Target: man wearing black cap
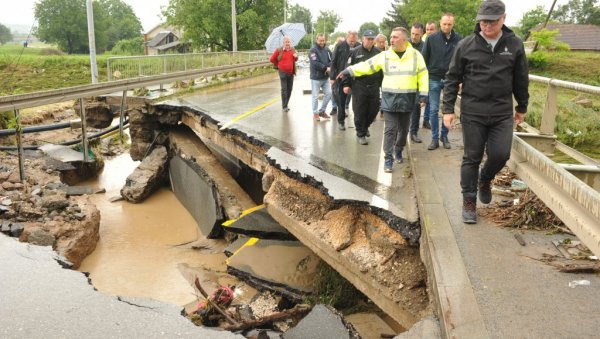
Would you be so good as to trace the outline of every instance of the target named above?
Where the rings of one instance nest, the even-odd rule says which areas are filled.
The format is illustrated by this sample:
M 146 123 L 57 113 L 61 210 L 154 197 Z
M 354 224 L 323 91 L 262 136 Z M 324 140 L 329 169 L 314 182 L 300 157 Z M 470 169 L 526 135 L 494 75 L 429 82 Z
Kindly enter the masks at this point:
M 344 93 L 341 85 L 336 82 L 337 75 L 347 67 L 350 50 L 358 46 L 358 32 L 350 30 L 347 35 L 346 40 L 337 44 L 333 52 L 331 63 L 330 79 L 332 90 L 338 104 L 338 128 L 341 130 L 345 130 L 345 123 L 346 113 L 345 106 L 347 99 L 347 94 Z
M 476 205 L 477 193 L 481 202 L 486 204 L 491 202 L 491 181 L 499 171 L 503 168 L 510 156 L 514 123 L 523 123 L 528 103 L 528 66 L 522 41 L 505 24 L 505 4 L 499 0 L 486 0 L 481 5 L 476 18 L 478 22 L 474 33 L 461 41 L 451 61 L 447 75 L 444 91 L 444 124 L 451 129 L 455 117 L 454 108 L 460 84 L 462 83 L 461 110 L 460 120 L 462 125 L 464 144 L 464 153 L 461 168 L 461 185 L 463 197 L 462 218 L 465 223 L 477 223 Z M 484 152 L 487 148 L 487 159 L 480 171 L 479 168 Z M 513 113 L 513 94 L 517 104 Z
M 354 120 L 358 141 L 362 145 L 368 145 L 367 137 L 370 135 L 368 129 L 376 116 L 380 106 L 380 89 L 383 78 L 383 72 L 379 71 L 371 75 L 356 78 L 344 77 L 342 84 L 344 93 L 349 95 L 351 87 L 353 92 L 352 101 L 354 116 Z M 375 32 L 371 30 L 367 30 L 363 32 L 362 41 L 362 45 L 352 49 L 349 56 L 349 65 L 353 65 L 366 60 L 380 53 L 380 50 L 374 46 Z

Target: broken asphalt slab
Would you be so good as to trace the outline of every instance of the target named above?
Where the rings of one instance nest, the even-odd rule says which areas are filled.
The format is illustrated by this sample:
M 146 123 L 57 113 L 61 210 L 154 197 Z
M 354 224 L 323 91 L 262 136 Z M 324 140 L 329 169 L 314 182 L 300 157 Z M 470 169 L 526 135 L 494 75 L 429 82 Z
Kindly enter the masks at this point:
M 256 237 L 261 239 L 284 240 L 296 240 L 296 238 L 270 215 L 264 205 L 261 205 L 260 207 L 252 209 L 252 211 L 242 215 L 239 219 L 223 224 L 226 230 L 235 233 L 251 237 Z
M 103 294 L 95 290 L 84 274 L 73 270 L 63 269 L 57 261 L 57 254 L 49 247 L 41 247 L 23 243 L 0 234 L 0 271 L 3 275 L 0 284 L 0 338 L 32 338 L 36 337 L 57 338 L 118 338 L 134 338 L 138 337 L 151 338 L 179 337 L 218 338 L 244 338 L 229 332 L 219 331 L 197 327 L 181 315 L 182 307 L 151 300 L 124 298 L 122 302 L 116 297 Z
M 345 324 L 341 316 L 333 312 L 331 309 L 324 305 L 318 304 L 313 308 L 311 312 L 294 327 L 283 334 L 283 339 L 303 339 L 307 338 L 316 339 L 330 339 L 334 338 L 338 339 L 349 338 L 359 338 L 356 332 L 351 326 Z

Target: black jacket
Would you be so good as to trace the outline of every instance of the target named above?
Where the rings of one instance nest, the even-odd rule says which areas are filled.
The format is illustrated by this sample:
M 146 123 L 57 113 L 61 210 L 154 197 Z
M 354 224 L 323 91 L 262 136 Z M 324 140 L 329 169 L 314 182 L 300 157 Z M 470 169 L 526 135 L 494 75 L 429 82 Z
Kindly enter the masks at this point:
M 429 74 L 429 78 L 432 80 L 440 80 L 444 79 L 446 73 L 451 59 L 453 55 L 457 43 L 463 38 L 452 30 L 450 34 L 450 38 L 446 38 L 446 35 L 439 31 L 426 38 L 422 51 L 423 56 L 426 63 Z
M 423 40 L 419 40 L 421 41 L 417 44 L 409 40 L 409 41 L 413 47 L 414 48 L 418 50 L 418 51 L 422 53 L 425 43 Z
M 331 80 L 335 80 L 338 74 L 345 70 L 348 65 L 348 62 L 351 49 L 360 46 L 360 43 L 356 43 L 355 47 L 351 47 L 346 40 L 337 44 L 334 49 L 331 64 L 331 71 L 329 77 Z
M 492 52 L 486 40 L 480 35 L 480 28 L 478 24 L 474 33 L 460 42 L 452 59 L 444 84 L 444 104 L 443 113 L 453 113 L 459 87 L 462 82 L 461 114 L 476 115 L 513 115 L 513 94 L 517 102 L 516 111 L 522 113 L 526 113 L 529 98 L 528 87 L 528 65 L 522 41 L 506 26 L 502 26 L 502 35 Z
M 322 48 L 316 43 L 309 51 L 310 67 L 310 80 L 320 80 L 327 79 L 328 76 L 325 72 L 328 66 L 330 68 L 331 60 L 331 53 L 327 45 Z
M 383 78 L 383 72 L 381 71 L 374 74 L 359 77 L 355 78 L 351 77 L 345 77 L 342 83 L 344 87 L 356 87 L 353 89 L 367 89 L 376 91 L 378 94 Z M 350 54 L 348 60 L 350 66 L 367 60 L 381 52 L 378 48 L 373 46 L 370 51 L 366 49 L 361 45 L 350 50 Z

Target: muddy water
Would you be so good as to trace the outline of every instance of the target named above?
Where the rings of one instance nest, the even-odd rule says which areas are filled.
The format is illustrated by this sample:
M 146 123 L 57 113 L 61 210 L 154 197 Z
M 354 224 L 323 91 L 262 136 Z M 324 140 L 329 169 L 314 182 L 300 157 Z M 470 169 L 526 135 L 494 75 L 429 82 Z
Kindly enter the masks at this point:
M 109 197 L 117 196 L 127 177 L 139 163 L 131 160 L 129 154 L 124 154 L 106 162 L 105 167 L 96 182 L 88 182 L 83 184 L 98 187 L 105 187 L 107 194 L 98 194 L 90 197 L 101 212 L 100 239 L 94 252 L 83 261 L 79 271 L 89 272 L 94 286 L 102 292 L 115 295 L 152 298 L 183 306 L 196 300 L 193 289 L 178 269 L 178 265 L 199 266 L 223 272 L 225 256 L 221 254 L 207 254 L 178 245 L 196 240 L 198 236 L 197 226 L 194 220 L 168 188 L 163 188 L 141 204 L 134 204 L 123 201 L 109 203 Z

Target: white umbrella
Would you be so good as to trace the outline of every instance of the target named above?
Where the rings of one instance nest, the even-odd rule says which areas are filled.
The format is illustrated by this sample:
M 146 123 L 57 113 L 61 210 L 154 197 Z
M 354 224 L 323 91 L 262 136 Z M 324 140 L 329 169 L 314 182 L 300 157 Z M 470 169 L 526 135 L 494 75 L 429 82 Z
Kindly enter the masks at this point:
M 282 47 L 284 35 L 290 37 L 293 46 L 296 46 L 306 33 L 303 23 L 286 23 L 280 26 L 279 26 L 273 30 L 268 38 L 265 43 L 266 50 L 270 53 L 274 52 L 277 48 Z

